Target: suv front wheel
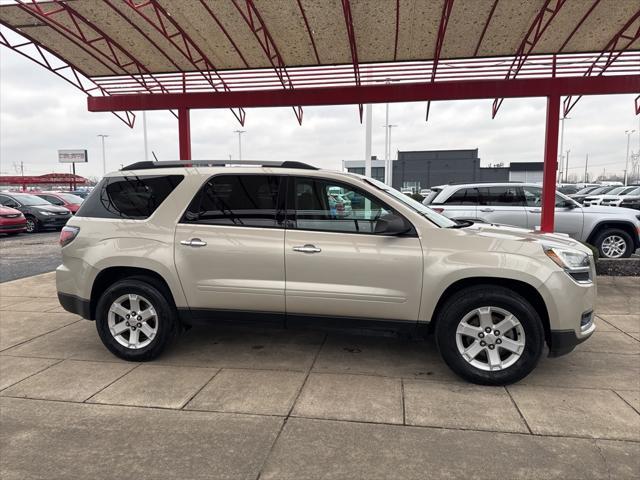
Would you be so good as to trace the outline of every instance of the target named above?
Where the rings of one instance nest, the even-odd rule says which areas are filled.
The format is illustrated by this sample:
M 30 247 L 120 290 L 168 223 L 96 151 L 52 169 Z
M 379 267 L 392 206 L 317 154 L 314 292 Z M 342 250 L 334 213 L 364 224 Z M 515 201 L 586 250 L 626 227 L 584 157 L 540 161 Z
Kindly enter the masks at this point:
M 157 357 L 177 334 L 179 324 L 175 307 L 167 301 L 167 293 L 153 282 L 142 277 L 133 277 L 116 282 L 105 291 L 98 302 L 96 314 L 96 327 L 103 344 L 116 356 L 129 361 L 147 361 Z
M 595 245 L 598 249 L 600 255 L 605 258 L 628 258 L 633 252 L 633 241 L 630 235 L 623 230 L 615 229 L 608 229 L 598 235 L 595 240 Z
M 516 292 L 499 286 L 489 285 L 468 288 L 456 293 L 446 301 L 436 321 L 436 340 L 443 359 L 454 372 L 465 379 L 474 383 L 486 385 L 503 385 L 517 382 L 531 372 L 538 362 L 544 348 L 544 330 L 539 316 L 533 306 Z

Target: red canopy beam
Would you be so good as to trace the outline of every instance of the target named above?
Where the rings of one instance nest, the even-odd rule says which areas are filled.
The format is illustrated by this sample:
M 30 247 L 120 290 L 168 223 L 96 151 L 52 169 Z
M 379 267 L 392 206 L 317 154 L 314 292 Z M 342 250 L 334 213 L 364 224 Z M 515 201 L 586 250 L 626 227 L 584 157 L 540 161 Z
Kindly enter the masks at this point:
M 441 55 L 442 47 L 444 43 L 444 39 L 454 0 L 444 0 L 443 6 L 438 30 L 431 71 L 431 82 L 434 82 L 436 77 L 439 60 Z M 431 102 L 429 101 L 427 104 L 426 116 L 425 121 L 428 121 Z
M 237 0 L 232 0 L 236 8 L 243 19 L 254 35 L 268 59 L 274 70 L 281 84 L 285 90 L 294 90 L 293 82 L 286 68 L 286 65 L 266 25 L 252 0 L 245 0 L 246 12 L 240 7 Z M 302 124 L 303 111 L 301 106 L 295 106 L 293 109 L 299 124 Z
M 316 60 L 318 65 L 322 64 L 319 57 L 312 30 L 311 29 L 307 18 L 306 13 L 302 5 L 301 0 L 297 0 L 298 5 L 306 27 L 313 49 Z
M 507 80 L 503 79 L 425 82 L 406 84 L 387 84 L 335 87 L 313 87 L 291 90 L 264 90 L 221 92 L 217 93 L 205 92 L 162 94 L 129 94 L 88 98 L 89 111 L 154 110 L 181 108 L 192 108 L 268 107 L 338 105 L 373 103 L 484 99 L 500 97 L 504 98 L 564 95 L 636 94 L 640 89 L 640 75 L 617 75 L 608 76 L 541 78 Z
M 0 44 L 25 57 L 53 73 L 89 96 L 98 95 L 108 95 L 104 88 L 98 85 L 87 77 L 81 70 L 74 65 L 64 62 L 55 54 L 45 47 L 37 43 L 33 38 L 21 31 L 20 34 L 26 41 L 17 43 L 10 41 L 0 30 Z M 129 111 L 119 112 L 114 111 L 113 114 L 131 128 L 133 128 L 135 121 L 135 114 Z M 48 55 L 58 60 L 62 65 L 54 67 L 47 56 Z M 10 28 L 6 23 L 0 21 L 1 25 Z
M 473 56 L 474 58 L 478 56 L 478 52 L 487 30 L 493 16 L 499 0 L 494 0 L 492 7 L 489 12 L 482 31 L 477 43 Z
M 356 39 L 351 10 L 350 5 L 350 0 L 342 0 L 343 11 L 349 43 L 353 66 L 355 84 L 358 88 L 361 84 Z M 360 123 L 362 123 L 363 117 L 363 103 L 358 103 Z M 356 102 L 349 102 L 352 104 Z
M 508 80 L 516 77 L 545 31 L 561 8 L 565 4 L 566 0 L 545 0 L 545 2 L 531 25 L 525 37 L 519 47 L 508 71 L 505 78 Z M 493 103 L 492 110 L 492 119 L 496 115 L 504 99 L 502 98 L 496 98 Z
M 560 97 L 558 94 L 547 97 L 546 127 L 545 130 L 545 152 L 543 168 L 542 202 L 541 221 L 541 231 L 547 233 L 553 232 L 554 228 L 555 201 L 556 187 L 556 180 L 558 149 L 559 125 L 560 103 Z
M 593 62 L 584 74 L 586 76 L 592 76 L 594 69 L 599 68 L 598 76 L 602 76 L 624 51 L 628 50 L 631 45 L 640 38 L 640 21 L 635 29 L 632 28 L 633 24 L 640 16 L 640 8 L 632 17 L 614 36 L 607 44 L 603 50 Z M 567 116 L 574 106 L 580 100 L 581 96 L 573 100 L 572 96 L 568 96 L 563 103 L 563 116 Z M 600 65 L 602 58 L 605 58 L 604 64 Z
M 230 91 L 230 89 L 217 71 L 214 65 L 199 47 L 181 27 L 173 17 L 167 14 L 163 7 L 155 0 L 146 0 L 141 2 L 137 2 L 133 0 L 123 0 L 127 5 L 136 12 L 151 26 L 165 38 L 184 56 L 212 87 L 216 92 L 220 86 L 225 91 Z M 231 111 L 241 125 L 244 125 L 245 117 L 245 113 L 243 109 L 239 109 L 237 112 L 232 109 Z M 142 10 L 151 9 L 153 14 L 149 15 Z M 218 80 L 214 82 L 212 75 L 216 76 Z M 175 39 L 179 37 L 179 41 Z

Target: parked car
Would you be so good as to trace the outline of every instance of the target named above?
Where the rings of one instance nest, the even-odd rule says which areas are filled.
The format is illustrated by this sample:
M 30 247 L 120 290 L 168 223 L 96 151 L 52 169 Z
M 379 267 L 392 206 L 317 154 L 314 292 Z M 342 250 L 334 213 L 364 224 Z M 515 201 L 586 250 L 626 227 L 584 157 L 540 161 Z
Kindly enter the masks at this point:
M 640 196 L 640 186 L 635 186 L 630 190 L 626 191 L 626 192 L 619 195 L 615 196 L 606 195 L 601 201 L 601 205 L 606 206 L 621 206 L 624 200 L 629 197 Z
M 46 229 L 58 229 L 63 227 L 71 216 L 71 212 L 66 208 L 53 205 L 49 202 L 37 196 L 29 194 L 12 192 L 2 192 L 0 195 L 0 205 L 16 209 L 22 212 L 26 219 L 26 232 L 31 233 Z
M 55 205 L 64 207 L 71 211 L 72 215 L 76 213 L 83 201 L 83 198 L 70 193 L 60 192 L 36 192 L 35 195 L 46 200 L 52 204 Z
M 185 325 L 215 321 L 256 322 L 261 326 L 327 325 L 342 328 L 433 331 L 443 359 L 457 374 L 475 383 L 501 385 L 520 380 L 534 368 L 548 343 L 551 357 L 567 353 L 594 332 L 595 270 L 591 249 L 566 236 L 541 234 L 517 228 L 455 222 L 379 181 L 353 174 L 325 171 L 296 162 L 224 167 L 224 163 L 192 161 L 187 168 L 179 162 L 141 162 L 107 175 L 60 234 L 63 263 L 57 270 L 56 281 L 59 301 L 65 309 L 94 321 L 103 344 L 115 355 L 133 362 L 157 358 Z M 329 214 L 330 190 L 337 187 L 348 197 L 350 192 L 363 197 L 362 207 L 353 206 L 352 215 L 340 218 Z
M 569 195 L 571 198 L 579 203 L 582 203 L 586 197 L 596 195 L 604 194 L 616 188 L 616 186 L 602 186 L 594 188 L 588 187 L 572 195 Z
M 429 203 L 432 208 L 450 218 L 516 226 L 533 230 L 540 226 L 542 187 L 534 184 L 494 183 L 490 184 L 467 184 L 442 186 L 440 193 Z M 640 245 L 640 218 L 637 211 L 621 208 L 598 206 L 584 207 L 570 198 L 560 193 L 556 193 L 555 228 L 558 232 L 567 234 L 579 241 L 588 243 L 597 247 L 601 256 L 609 258 L 618 258 L 629 257 Z
M 640 193 L 637 194 L 624 196 L 619 205 L 617 206 L 630 209 L 640 210 Z
M 604 194 L 600 194 L 596 195 L 592 194 L 587 195 L 583 200 L 583 205 L 587 206 L 598 205 L 602 204 L 603 200 L 616 198 L 620 196 L 624 196 L 625 194 L 629 193 L 637 187 L 635 186 L 621 186 L 613 189 Z
M 69 193 L 79 197 L 83 199 L 84 199 L 92 192 L 89 190 L 72 190 L 74 191 L 66 192 L 64 193 Z
M 566 195 L 576 194 L 578 192 L 579 188 L 574 184 L 561 184 L 557 186 L 557 191 Z
M 26 231 L 26 227 L 27 223 L 25 218 L 21 211 L 8 207 L 0 206 L 0 234 L 15 235 Z

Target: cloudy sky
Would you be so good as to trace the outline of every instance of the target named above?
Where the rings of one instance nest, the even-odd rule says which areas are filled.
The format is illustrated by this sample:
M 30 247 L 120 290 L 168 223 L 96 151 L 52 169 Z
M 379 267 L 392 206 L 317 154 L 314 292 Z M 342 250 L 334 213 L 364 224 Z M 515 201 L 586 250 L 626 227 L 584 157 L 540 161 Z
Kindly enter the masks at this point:
M 107 170 L 113 170 L 144 157 L 141 114 L 134 129 L 130 129 L 111 114 L 87 112 L 85 94 L 23 57 L 0 47 L 0 171 L 4 174 L 14 174 L 16 164 L 23 160 L 26 174 L 68 171 L 68 166 L 57 164 L 57 150 L 67 148 L 88 149 L 90 163 L 78 166 L 78 174 L 97 177 L 102 173 L 101 150 L 98 134 L 107 134 Z M 467 149 L 478 148 L 483 165 L 524 161 L 541 161 L 543 156 L 545 99 L 507 99 L 495 119 L 491 119 L 491 100 L 455 102 L 439 102 L 432 105 L 429 123 L 424 122 L 426 103 L 398 103 L 390 105 L 390 123 L 399 125 L 392 132 L 392 150 Z M 357 106 L 305 107 L 303 125 L 299 126 L 290 108 L 270 109 L 248 109 L 243 138 L 243 159 L 278 160 L 300 160 L 327 168 L 339 168 L 342 160 L 364 159 L 364 127 L 359 122 Z M 587 153 L 590 175 L 623 171 L 626 153 L 625 130 L 636 129 L 630 145 L 634 152 L 640 151 L 640 118 L 634 115 L 634 95 L 584 97 L 575 107 L 566 123 L 564 149 L 570 151 L 570 172 L 582 176 Z M 218 159 L 237 158 L 238 152 L 236 131 L 239 125 L 229 110 L 195 110 L 191 117 L 193 158 Z M 177 121 L 169 112 L 148 112 L 149 147 L 161 160 L 178 159 Z M 373 154 L 382 158 L 384 153 L 384 105 L 374 105 Z

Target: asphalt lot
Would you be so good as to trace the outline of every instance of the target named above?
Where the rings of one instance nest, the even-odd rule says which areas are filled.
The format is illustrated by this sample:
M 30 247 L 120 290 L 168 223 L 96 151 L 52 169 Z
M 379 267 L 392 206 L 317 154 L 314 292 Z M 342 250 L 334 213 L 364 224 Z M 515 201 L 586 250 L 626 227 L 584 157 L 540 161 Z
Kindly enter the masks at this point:
M 12 280 L 52 271 L 62 262 L 60 248 L 58 243 L 59 231 L 31 234 L 21 234 L 13 236 L 0 235 L 0 282 Z
M 432 342 L 320 332 L 227 328 L 194 328 L 157 361 L 141 364 L 124 362 L 111 355 L 100 343 L 93 323 L 64 312 L 57 303 L 53 273 L 0 284 L 0 476 L 3 480 L 40 478 L 73 479 L 151 478 L 156 479 L 373 479 L 480 478 L 636 479 L 640 468 L 640 278 L 599 277 L 598 331 L 568 356 L 543 360 L 534 372 L 520 383 L 506 388 L 473 386 L 456 378 L 441 361 Z

